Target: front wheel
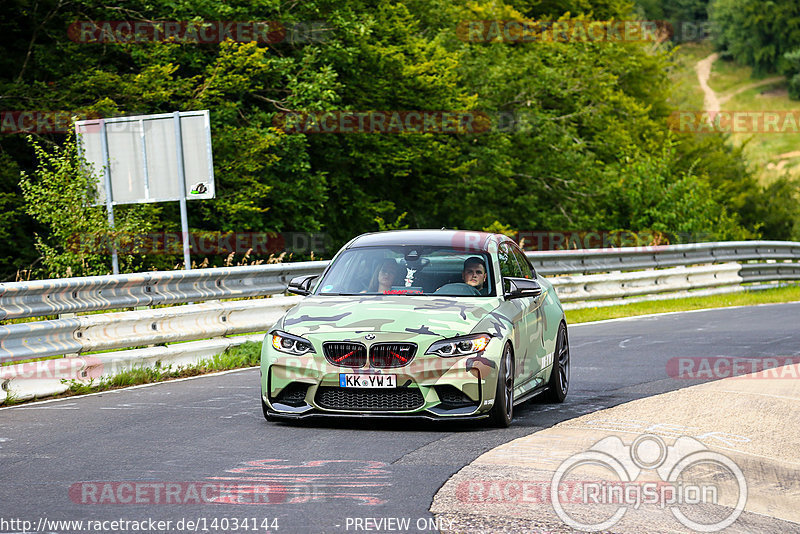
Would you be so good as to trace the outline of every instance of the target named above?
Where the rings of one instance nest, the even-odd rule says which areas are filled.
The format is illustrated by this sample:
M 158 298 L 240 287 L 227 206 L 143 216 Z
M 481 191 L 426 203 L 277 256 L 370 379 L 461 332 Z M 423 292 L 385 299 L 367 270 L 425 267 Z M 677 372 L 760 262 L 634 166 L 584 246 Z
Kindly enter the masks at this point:
M 508 427 L 513 419 L 514 379 L 514 361 L 511 347 L 508 343 L 504 350 L 501 360 L 498 374 L 494 404 L 490 413 L 490 421 L 492 425 L 502 428 Z
M 568 337 L 566 324 L 562 322 L 559 326 L 554 357 L 553 366 L 548 384 L 548 390 L 545 396 L 545 401 L 557 403 L 562 403 L 566 398 L 569 386 L 570 374 L 570 359 Z

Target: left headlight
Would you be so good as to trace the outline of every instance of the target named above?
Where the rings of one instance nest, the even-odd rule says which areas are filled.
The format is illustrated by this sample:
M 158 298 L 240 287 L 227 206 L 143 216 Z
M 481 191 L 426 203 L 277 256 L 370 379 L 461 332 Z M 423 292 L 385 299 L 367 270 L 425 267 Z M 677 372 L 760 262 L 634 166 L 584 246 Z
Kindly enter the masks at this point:
M 426 352 L 426 354 L 435 354 L 441 357 L 458 357 L 480 352 L 484 351 L 491 340 L 491 336 L 487 334 L 476 334 L 478 335 L 462 336 L 434 342 Z
M 281 352 L 294 355 L 303 355 L 309 353 L 316 353 L 311 343 L 306 339 L 280 331 L 272 331 L 270 335 L 272 347 Z

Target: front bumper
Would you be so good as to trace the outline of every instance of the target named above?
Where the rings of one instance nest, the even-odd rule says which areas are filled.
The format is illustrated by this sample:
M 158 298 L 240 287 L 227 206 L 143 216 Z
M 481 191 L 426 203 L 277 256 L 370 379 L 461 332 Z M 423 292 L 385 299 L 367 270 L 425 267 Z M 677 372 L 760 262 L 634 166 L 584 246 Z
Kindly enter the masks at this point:
M 402 367 L 375 369 L 368 366 L 356 369 L 330 364 L 323 355 L 322 343 L 331 339 L 310 339 L 317 352 L 301 356 L 293 356 L 277 351 L 267 339 L 263 346 L 261 364 L 261 383 L 262 399 L 269 414 L 275 418 L 300 419 L 315 416 L 354 417 L 406 417 L 436 420 L 449 419 L 479 419 L 485 417 L 493 406 L 502 341 L 494 338 L 483 352 L 467 356 L 448 358 L 423 354 L 431 344 L 440 338 L 415 339 L 419 352 L 410 363 Z M 340 388 L 341 374 L 356 374 L 397 375 L 396 388 Z M 384 333 L 372 342 L 376 343 L 398 338 Z
M 470 415 L 453 415 L 445 418 L 441 416 L 431 414 L 426 412 L 406 414 L 398 413 L 367 413 L 347 412 L 335 413 L 313 410 L 301 413 L 276 412 L 269 409 L 270 417 L 278 420 L 293 421 L 317 418 L 326 419 L 334 418 L 339 419 L 359 419 L 363 418 L 376 419 L 397 419 L 399 418 L 413 420 L 442 421 L 442 420 L 453 421 L 460 421 L 481 420 L 489 417 L 488 412 L 479 413 Z

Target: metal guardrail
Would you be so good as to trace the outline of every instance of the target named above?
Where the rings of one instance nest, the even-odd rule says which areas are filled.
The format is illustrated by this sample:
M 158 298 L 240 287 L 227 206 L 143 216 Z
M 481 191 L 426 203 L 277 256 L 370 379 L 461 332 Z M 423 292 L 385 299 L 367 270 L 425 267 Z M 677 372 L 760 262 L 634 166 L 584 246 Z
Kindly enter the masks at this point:
M 800 260 L 800 242 L 764 241 L 742 241 L 740 242 L 718 242 L 675 245 L 557 251 L 526 252 L 527 256 L 539 272 L 547 276 L 565 274 L 589 274 L 616 271 L 628 271 L 704 264 L 734 262 Z
M 0 326 L 0 361 L 8 362 L 66 354 L 83 353 L 233 335 L 267 330 L 279 319 L 282 314 L 297 303 L 300 297 L 274 297 L 269 299 L 246 300 L 227 302 L 214 302 L 158 309 L 88 315 L 73 318 L 14 324 Z
M 85 383 L 91 380 L 96 380 L 138 367 L 152 367 L 158 365 L 163 367 L 193 364 L 203 358 L 209 359 L 227 349 L 263 339 L 263 334 L 257 334 L 173 344 L 169 346 L 159 346 L 92 355 L 44 360 L 0 367 L 0 404 L 4 403 L 9 394 L 13 399 L 22 400 L 61 394 L 67 391 L 73 382 Z
M 744 283 L 779 281 L 787 281 L 800 280 L 800 263 L 793 262 L 791 263 L 750 263 L 742 264 L 740 273 Z
M 203 302 L 283 293 L 291 277 L 322 273 L 328 262 L 306 262 L 300 263 L 145 273 L 0 284 L 0 320 L 134 307 L 197 302 L 201 304 L 89 315 L 0 326 L 0 363 L 68 354 L 77 354 L 182 341 L 190 343 L 83 356 L 101 360 L 106 370 L 135 365 L 188 361 L 192 353 L 207 355 L 203 347 L 233 346 L 244 339 L 242 335 L 223 342 L 219 337 L 267 330 L 299 297 L 282 297 L 224 302 Z M 533 252 L 526 253 L 539 272 L 549 276 L 566 308 L 593 304 L 599 300 L 630 297 L 647 299 L 688 290 L 723 291 L 749 283 L 800 280 L 800 242 L 752 241 L 617 249 Z M 64 389 L 58 378 L 32 379 L 27 375 L 29 363 L 0 367 L 0 404 L 10 386 L 24 393 L 23 398 Z M 45 374 L 55 364 L 39 361 Z M 71 366 L 66 379 L 75 378 L 75 366 Z M 215 338 L 204 342 L 191 340 Z M 98 368 L 84 363 L 83 367 Z
M 623 273 L 599 274 L 555 277 L 550 279 L 561 301 L 567 303 L 600 299 L 611 299 L 643 295 L 651 295 L 663 293 L 737 285 L 744 281 L 739 274 L 741 266 L 733 261 L 718 265 L 706 265 L 690 267 L 683 266 L 656 270 L 651 269 L 647 270 Z
M 103 310 L 269 295 L 284 292 L 289 280 L 296 276 L 322 273 L 328 262 L 319 261 L 282 264 L 143 273 L 6 283 L 0 284 L 0 320 Z M 537 271 L 547 276 L 567 274 L 584 274 L 651 269 L 713 263 L 783 260 L 800 261 L 800 242 L 746 241 L 611 249 L 531 252 L 526 253 Z M 745 282 L 768 280 L 770 270 L 761 275 L 757 269 L 745 264 L 743 276 Z M 781 267 L 779 279 L 796 279 L 790 267 Z
M 287 264 L 267 264 L 252 266 L 141 273 L 6 283 L 0 284 L 0 320 L 135 307 L 249 297 L 283 293 L 290 279 L 296 276 L 321 273 L 328 262 L 300 262 Z

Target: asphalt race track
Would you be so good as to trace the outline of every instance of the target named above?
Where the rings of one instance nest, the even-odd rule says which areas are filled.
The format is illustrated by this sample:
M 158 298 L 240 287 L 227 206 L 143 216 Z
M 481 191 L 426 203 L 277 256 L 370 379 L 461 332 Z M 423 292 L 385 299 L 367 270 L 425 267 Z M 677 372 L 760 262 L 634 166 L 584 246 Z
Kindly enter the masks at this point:
M 268 529 L 280 533 L 394 531 L 420 532 L 438 530 L 429 508 L 434 495 L 447 479 L 486 450 L 568 419 L 633 400 L 693 385 L 697 381 L 669 378 L 666 366 L 670 358 L 723 356 L 756 358 L 800 355 L 800 302 L 675 314 L 573 326 L 570 330 L 572 378 L 567 402 L 558 406 L 529 402 L 517 408 L 512 427 L 502 430 L 484 428 L 478 424 L 461 425 L 391 420 L 313 421 L 300 424 L 269 424 L 263 419 L 259 402 L 258 370 L 252 369 L 94 395 L 0 409 L 0 532 L 20 532 L 25 528 L 42 532 L 81 532 L 52 522 L 64 520 L 109 521 L 85 532 L 125 532 L 124 525 L 109 523 L 116 520 L 170 522 L 170 532 L 263 532 Z M 157 531 L 157 523 L 139 524 L 139 531 Z M 408 519 L 406 530 L 388 518 Z

